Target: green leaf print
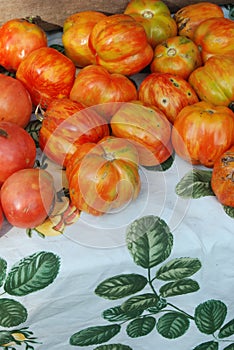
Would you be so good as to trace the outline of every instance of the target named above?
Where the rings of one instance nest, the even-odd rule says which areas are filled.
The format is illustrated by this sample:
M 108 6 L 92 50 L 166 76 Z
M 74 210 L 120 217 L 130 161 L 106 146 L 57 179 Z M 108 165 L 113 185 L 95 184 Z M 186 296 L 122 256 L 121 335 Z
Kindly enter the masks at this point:
M 127 246 L 131 255 L 132 255 L 134 262 L 144 268 L 151 268 L 159 264 L 168 258 L 171 253 L 172 248 L 173 244 L 173 237 L 168 226 L 165 221 L 156 216 L 150 215 L 136 220 L 127 228 L 126 235 Z
M 175 153 L 173 151 L 173 153 L 167 160 L 160 164 L 155 166 L 144 166 L 145 169 L 151 171 L 165 171 L 169 169 L 172 165 L 174 162 L 175 157 Z
M 223 205 L 223 208 L 226 214 L 232 218 L 234 218 L 234 207 L 228 206 Z
M 96 287 L 95 292 L 95 293 L 101 297 L 113 300 L 119 299 L 133 294 L 141 290 L 146 286 L 147 282 L 147 278 L 141 275 L 137 274 L 121 274 L 123 275 L 118 275 L 107 279 L 102 282 Z
M 3 346 L 1 345 L 6 344 L 14 341 L 14 337 L 12 335 L 10 331 L 0 331 L 0 346 Z
M 60 261 L 59 257 L 54 254 L 50 252 L 39 252 L 24 258 L 14 265 L 7 276 L 4 286 L 4 290 L 11 295 L 19 296 L 23 296 L 33 292 L 37 291 L 46 287 L 54 281 L 57 276 L 60 266 Z
M 156 278 L 164 281 L 177 280 L 191 276 L 197 272 L 201 267 L 201 263 L 199 259 L 186 257 L 184 258 L 176 258 L 168 262 L 162 266 L 160 268 L 156 273 Z
M 27 317 L 27 311 L 25 307 L 20 303 L 19 302 L 12 299 L 5 298 L 1 298 L 3 299 L 0 299 L 0 311 L 1 309 L 0 316 L 0 326 L 5 327 L 11 327 L 16 326 L 26 321 Z
M 169 312 L 167 313 L 161 317 L 159 319 L 156 325 L 158 331 L 162 336 L 166 338 L 171 339 L 177 338 L 181 336 L 186 332 L 189 327 L 190 323 L 188 318 L 184 315 L 178 312 Z
M 217 350 L 219 346 L 218 342 L 212 341 L 208 341 L 210 342 L 206 342 L 199 345 L 194 348 L 193 350 Z
M 102 345 L 95 348 L 94 350 L 133 350 L 132 348 L 126 345 L 118 344 L 111 344 L 107 345 Z
M 0 287 L 2 286 L 6 277 L 7 263 L 4 259 L 0 258 Z
M 106 310 L 102 313 L 103 318 L 109 321 L 110 322 L 120 322 L 132 319 L 132 316 L 128 314 L 126 314 L 123 310 L 120 305 L 119 305 Z
M 218 300 L 209 300 L 205 302 L 198 305 L 195 310 L 195 322 L 197 327 L 200 331 L 201 332 L 207 334 L 212 334 L 221 327 L 225 319 L 227 313 L 227 309 L 226 305 L 222 302 Z
M 119 333 L 120 329 L 121 329 L 120 325 L 116 324 L 112 324 L 114 325 L 96 326 L 87 328 L 73 334 L 70 339 L 70 345 L 83 346 L 87 346 L 96 344 L 100 344 L 106 342 Z
M 232 319 L 232 320 L 225 324 L 220 330 L 218 334 L 219 339 L 220 338 L 224 338 L 228 337 L 232 335 L 234 335 L 234 319 Z
M 129 337 L 134 338 L 145 336 L 149 334 L 155 327 L 156 321 L 154 317 L 148 316 L 149 317 L 138 318 L 134 320 L 129 323 L 126 329 L 126 331 Z
M 166 297 L 176 296 L 179 295 L 191 293 L 195 292 L 199 290 L 199 284 L 195 281 L 191 279 L 182 279 L 174 282 L 170 282 L 162 286 L 159 291 L 160 291 L 161 296 L 165 298 Z
M 176 186 L 175 190 L 177 195 L 184 198 L 193 198 L 195 199 L 206 196 L 214 196 L 213 190 L 212 190 L 210 182 L 212 173 L 212 171 L 203 170 L 199 169 L 193 169 L 193 170 L 184 175 L 184 176 Z
M 156 305 L 159 299 L 159 297 L 152 293 L 148 293 L 144 294 L 132 297 L 125 301 L 121 306 L 121 307 L 125 313 L 131 315 L 138 316 L 142 314 L 144 310 L 146 310 L 150 307 L 152 307 Z
M 222 350 L 234 350 L 234 343 L 233 343 L 231 344 L 230 344 L 226 347 Z

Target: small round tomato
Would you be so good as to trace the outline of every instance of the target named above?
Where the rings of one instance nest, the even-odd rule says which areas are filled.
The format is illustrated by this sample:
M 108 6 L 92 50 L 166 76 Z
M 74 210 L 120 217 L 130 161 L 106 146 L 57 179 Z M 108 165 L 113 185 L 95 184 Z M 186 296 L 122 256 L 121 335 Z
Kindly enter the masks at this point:
M 216 159 L 213 169 L 211 179 L 211 185 L 212 189 L 216 196 L 219 202 L 224 205 L 234 207 L 234 146 L 233 146 L 227 150 Z
M 217 158 L 234 143 L 234 114 L 227 106 L 217 106 L 204 101 L 201 101 L 190 106 L 183 108 L 175 120 L 172 132 L 172 143 L 177 154 L 182 158 L 193 164 L 200 164 L 210 168 L 212 168 Z
M 11 19 L 3 24 L 0 28 L 0 64 L 6 69 L 10 71 L 16 71 L 19 65 L 24 58 L 31 52 L 38 48 L 47 46 L 47 37 L 45 32 L 39 26 L 28 21 L 24 19 Z
M 151 72 L 171 73 L 179 76 L 186 80 L 189 76 L 192 71 L 202 65 L 202 61 L 201 57 L 200 52 L 197 46 L 193 41 L 189 39 L 184 36 L 175 36 L 168 39 L 155 47 L 154 52 L 154 57 L 152 61 L 150 66 Z
M 16 172 L 9 177 L 4 183 L 1 189 L 1 203 L 6 218 L 11 225 L 21 228 L 33 228 L 43 223 L 49 214 L 53 206 L 55 196 L 56 192 L 54 186 L 54 181 L 52 175 L 43 169 L 34 168 L 32 169 L 23 169 Z
M 17 70 L 16 74 L 16 78 L 21 81 L 30 93 L 32 101 L 36 107 L 39 103 L 42 108 L 46 108 L 49 102 L 56 98 L 68 97 L 74 82 L 76 70 L 74 63 L 67 57 L 55 49 L 48 47 L 44 47 L 33 51 L 22 61 Z
M 0 188 L 3 183 L 10 175 L 19 170 L 25 168 L 32 168 L 34 165 L 36 157 L 36 148 L 34 140 L 32 138 L 24 129 L 13 123 L 9 122 L 2 121 L 0 124 L 0 157 L 1 161 L 0 174 Z
M 29 122 L 31 118 L 32 110 L 32 103 L 31 98 L 29 93 L 21 82 L 14 78 L 0 73 L 0 92 L 1 90 L 0 99 L 0 121 L 7 121 L 12 122 L 22 127 L 26 127 Z

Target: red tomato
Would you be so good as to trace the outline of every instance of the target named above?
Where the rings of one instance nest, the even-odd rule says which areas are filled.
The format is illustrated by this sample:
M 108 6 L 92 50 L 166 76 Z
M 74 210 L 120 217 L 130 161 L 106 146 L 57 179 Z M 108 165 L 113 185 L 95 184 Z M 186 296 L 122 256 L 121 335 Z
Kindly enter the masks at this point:
M 0 64 L 6 69 L 10 71 L 16 71 L 19 65 L 24 58 L 32 51 L 41 47 L 47 46 L 47 39 L 46 34 L 40 27 L 35 24 L 31 23 L 24 19 L 11 19 L 2 25 L 0 29 Z
M 8 222 L 14 226 L 22 228 L 33 228 L 43 223 L 53 206 L 55 195 L 53 176 L 43 169 L 34 168 L 32 169 L 23 169 L 16 172 L 9 177 L 4 183 L 1 189 L 1 202 L 4 213 Z
M 20 80 L 25 85 L 31 96 L 33 104 L 36 105 L 40 104 L 42 108 L 46 108 L 50 101 L 56 98 L 68 97 L 74 82 L 76 69 L 74 63 L 67 57 L 55 49 L 47 47 L 43 47 L 33 51 L 22 61 L 16 73 L 16 78 Z
M 0 124 L 0 157 L 1 161 L 0 174 L 0 187 L 7 178 L 12 174 L 20 169 L 29 168 L 33 167 L 35 162 L 36 156 L 36 148 L 34 140 L 32 138 L 24 129 L 13 123 L 9 122 L 2 121 Z
M 29 122 L 31 117 L 32 109 L 32 103 L 31 98 L 29 93 L 21 82 L 14 78 L 0 73 L 0 92 L 1 90 L 0 99 L 0 121 L 7 121 L 12 122 L 24 128 Z

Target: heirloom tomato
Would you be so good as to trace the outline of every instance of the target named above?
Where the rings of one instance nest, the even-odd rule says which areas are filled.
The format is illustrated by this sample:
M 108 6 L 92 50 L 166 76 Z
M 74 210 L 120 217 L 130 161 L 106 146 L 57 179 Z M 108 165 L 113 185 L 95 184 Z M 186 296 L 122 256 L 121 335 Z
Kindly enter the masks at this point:
M 178 34 L 189 38 L 193 40 L 195 31 L 199 24 L 206 20 L 210 18 L 217 17 L 225 17 L 222 9 L 219 5 L 209 2 L 199 2 L 197 3 L 191 4 L 183 7 L 176 12 L 173 16 L 177 24 L 178 28 Z
M 1 189 L 1 203 L 6 218 L 11 225 L 21 228 L 33 228 L 43 222 L 47 217 L 52 209 L 56 193 L 54 186 L 53 176 L 46 171 L 47 170 L 36 168 L 32 169 L 23 169 L 16 172 L 9 177 L 4 183 Z
M 69 160 L 66 170 L 69 186 L 69 191 L 72 204 L 80 210 L 96 216 L 102 215 L 111 211 L 119 210 L 137 198 L 141 187 L 141 183 L 138 168 L 138 153 L 136 149 L 128 140 L 121 138 L 109 137 L 105 137 L 96 144 L 90 143 L 85 143 L 79 147 Z
M 34 141 L 30 135 L 21 127 L 11 122 L 1 121 L 0 124 L 0 158 L 1 162 L 0 173 L 0 187 L 9 176 L 20 169 L 33 167 L 36 159 L 36 147 Z
M 96 58 L 96 64 L 103 66 L 111 73 L 119 73 L 125 75 L 132 75 L 137 73 L 147 66 L 151 61 L 153 57 L 153 50 L 147 39 L 146 33 L 143 26 L 132 18 L 131 16 L 124 14 L 116 14 L 109 16 L 105 19 L 99 21 L 93 28 L 90 34 L 89 43 L 90 48 Z
M 83 67 L 96 62 L 94 54 L 90 51 L 89 44 L 88 45 L 90 33 L 95 24 L 100 20 L 106 18 L 105 14 L 95 11 L 85 11 L 81 12 L 75 13 L 68 17 L 66 19 L 63 26 L 63 30 L 62 41 L 65 51 L 66 56 L 70 58 L 74 63 L 78 67 Z
M 26 56 L 31 52 L 38 48 L 47 46 L 47 37 L 45 32 L 39 26 L 28 21 L 24 19 L 11 19 L 3 24 L 0 28 L 0 65 L 4 67 L 7 70 L 12 71 L 16 71 L 19 65 Z
M 171 125 L 170 123 L 162 111 L 156 107 L 145 105 L 139 101 L 129 103 L 123 103 L 121 106 L 111 119 L 111 125 L 112 135 L 127 139 L 134 144 L 139 153 L 139 161 L 142 166 L 153 166 L 161 164 L 171 156 L 172 152 L 172 148 L 170 139 L 171 135 Z
M 141 83 L 139 89 L 139 99 L 145 103 L 148 103 L 159 108 L 167 117 L 169 121 L 173 124 L 178 114 L 183 107 L 194 104 L 194 103 L 198 102 L 198 98 L 195 92 L 190 84 L 186 80 L 179 76 L 169 73 L 159 73 L 155 72 L 148 75 Z
M 188 81 L 193 88 L 196 92 L 200 99 L 217 105 L 231 106 L 234 100 L 234 74 L 231 73 L 231 70 L 234 65 L 234 56 L 220 56 L 222 55 L 209 58 L 204 65 L 194 70 L 189 77 Z
M 148 41 L 153 48 L 158 44 L 169 38 L 177 35 L 177 25 L 175 21 L 172 17 L 169 9 L 167 5 L 163 1 L 157 0 L 131 0 L 127 5 L 124 11 L 124 13 L 129 15 L 133 17 L 136 21 L 143 25 L 147 35 Z
M 12 122 L 22 127 L 26 127 L 29 122 L 31 118 L 32 110 L 32 103 L 31 98 L 29 93 L 21 82 L 11 76 L 7 76 L 3 74 L 0 74 L 0 121 L 7 121 Z
M 219 18 L 212 18 L 208 19 L 200 24 L 197 28 L 194 34 L 194 42 L 197 44 L 201 51 L 203 62 L 206 62 L 209 57 L 216 55 L 229 55 L 234 57 L 234 21 L 227 18 Z
M 44 47 L 33 51 L 22 61 L 17 70 L 16 74 L 16 78 L 22 82 L 30 93 L 32 101 L 35 106 L 40 104 L 42 108 L 46 108 L 49 102 L 56 98 L 68 97 L 74 82 L 76 70 L 74 63 L 67 57 L 55 49 L 48 47 Z
M 155 47 L 154 52 L 154 56 L 150 66 L 151 72 L 171 73 L 179 76 L 186 80 L 189 76 L 191 72 L 197 68 L 202 65 L 202 61 L 201 57 L 200 52 L 196 44 L 190 39 L 184 36 L 175 36 L 168 39 Z
M 234 207 L 234 146 L 232 146 L 218 157 L 215 162 L 213 167 L 211 179 L 211 185 L 212 189 L 216 196 L 219 202 L 224 205 Z
M 73 86 L 70 93 L 70 99 L 83 103 L 87 106 L 100 105 L 104 104 L 103 106 L 99 106 L 97 110 L 102 113 L 105 118 L 109 119 L 109 117 L 113 112 L 117 106 L 117 104 L 105 104 L 108 102 L 127 102 L 132 100 L 136 100 L 138 95 L 136 85 L 127 77 L 121 74 L 115 73 L 109 73 L 104 67 L 95 65 L 90 65 L 80 70 L 77 75 Z
M 106 120 L 93 110 L 92 107 L 87 108 L 82 104 L 64 97 L 63 99 L 54 99 L 48 106 L 43 117 L 42 124 L 39 134 L 39 144 L 44 153 L 52 160 L 57 163 L 66 167 L 66 163 L 68 159 L 75 151 L 78 145 L 87 142 L 97 142 L 105 136 L 109 135 L 109 128 Z
M 234 114 L 228 107 L 222 106 L 217 106 L 204 101 L 201 101 L 190 106 L 183 108 L 175 120 L 172 132 L 172 143 L 176 153 L 182 158 L 193 164 L 200 164 L 211 168 L 218 157 L 232 145 L 234 141 Z

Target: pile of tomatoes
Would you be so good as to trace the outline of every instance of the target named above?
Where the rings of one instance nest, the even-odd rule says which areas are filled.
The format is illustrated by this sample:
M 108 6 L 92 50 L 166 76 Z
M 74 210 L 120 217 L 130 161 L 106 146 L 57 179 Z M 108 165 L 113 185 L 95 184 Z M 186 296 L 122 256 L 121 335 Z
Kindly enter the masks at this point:
M 213 3 L 203 2 L 186 6 L 173 15 L 165 3 L 159 0 L 131 0 L 123 13 L 108 16 L 95 10 L 76 13 L 66 19 L 63 26 L 62 41 L 64 53 L 48 46 L 47 35 L 40 26 L 23 19 L 11 19 L 0 27 L 0 64 L 10 75 L 0 73 L 0 148 L 1 166 L 0 175 L 2 218 L 3 214 L 10 223 L 18 227 L 34 227 L 43 223 L 53 209 L 56 195 L 52 176 L 45 170 L 35 167 L 36 153 L 36 143 L 25 129 L 30 121 L 32 113 L 40 107 L 43 117 L 39 133 L 39 146 L 46 156 L 64 169 L 67 177 L 71 202 L 79 210 L 98 215 L 121 208 L 138 196 L 141 186 L 138 166 L 154 166 L 162 164 L 170 158 L 174 151 L 186 161 L 213 169 L 212 187 L 217 197 L 223 204 L 234 206 L 234 114 L 232 110 L 234 98 L 234 75 L 231 70 L 234 63 L 234 21 L 225 17 L 222 9 Z M 145 75 L 138 87 L 134 81 L 134 75 L 144 71 Z

